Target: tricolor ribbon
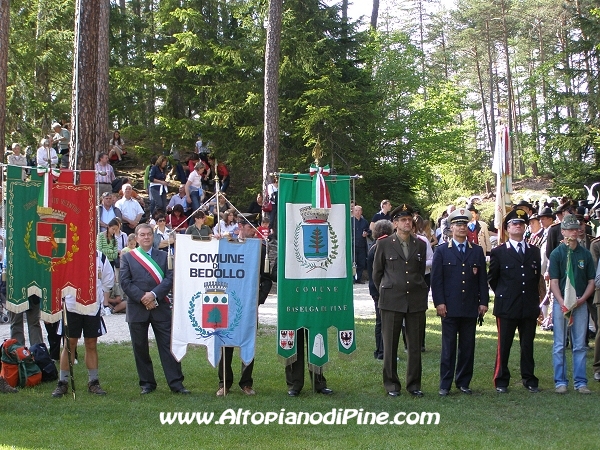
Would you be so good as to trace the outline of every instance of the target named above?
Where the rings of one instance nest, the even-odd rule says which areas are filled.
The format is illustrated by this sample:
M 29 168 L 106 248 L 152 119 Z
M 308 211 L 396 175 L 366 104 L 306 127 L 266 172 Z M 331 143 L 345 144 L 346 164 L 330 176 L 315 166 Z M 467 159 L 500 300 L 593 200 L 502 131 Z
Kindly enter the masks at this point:
M 331 209 L 331 201 L 329 191 L 323 176 L 327 176 L 330 174 L 330 170 L 329 166 L 322 167 L 312 164 L 308 173 L 313 177 L 312 186 L 312 207 L 320 209 Z
M 52 180 L 51 176 L 58 178 L 60 175 L 60 169 L 56 167 L 38 166 L 37 171 L 38 175 L 43 176 L 42 186 L 39 193 L 38 202 L 38 207 L 45 208 L 52 208 L 51 194 Z

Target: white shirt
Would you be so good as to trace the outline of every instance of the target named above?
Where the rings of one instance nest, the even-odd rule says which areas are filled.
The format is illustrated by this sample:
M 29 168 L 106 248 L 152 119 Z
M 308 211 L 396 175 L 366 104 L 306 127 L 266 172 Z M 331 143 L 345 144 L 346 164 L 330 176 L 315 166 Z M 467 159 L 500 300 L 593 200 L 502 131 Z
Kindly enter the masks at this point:
M 431 271 L 432 262 L 433 258 L 433 251 L 431 245 L 429 241 L 425 236 L 419 235 L 417 233 L 416 237 L 426 243 L 426 268 L 425 275 L 430 273 Z
M 47 148 L 43 146 L 37 149 L 37 166 L 48 167 L 49 163 L 55 166 L 58 162 L 58 157 L 56 152 L 53 147 Z M 50 163 L 48 160 L 48 153 L 50 156 Z
M 95 316 L 98 312 L 99 308 L 103 304 L 105 292 L 110 292 L 113 286 L 115 281 L 113 269 L 107 257 L 102 263 L 102 252 L 96 251 L 97 258 L 96 259 L 96 308 L 84 315 Z M 66 295 L 65 300 L 66 306 L 68 311 L 80 314 L 76 309 L 76 299 L 71 295 Z
M 227 232 L 228 232 L 232 235 L 237 234 L 238 227 L 237 223 L 233 222 L 229 225 L 226 225 L 224 221 L 220 220 L 218 225 L 213 228 L 213 234 L 217 235 L 218 234 L 222 235 Z
M 107 210 L 104 205 L 100 205 L 100 221 L 108 225 L 110 221 L 116 217 L 114 210 L 112 206 Z M 100 231 L 106 231 L 107 227 L 100 226 Z
M 115 206 L 121 210 L 122 217 L 130 220 L 134 220 L 138 214 L 143 214 L 143 211 L 139 203 L 133 197 L 128 200 L 124 197 L 116 202 Z
M 510 244 L 518 253 L 518 245 L 520 242 L 522 250 L 523 254 L 524 254 L 526 250 L 526 246 L 525 241 L 517 241 L 510 239 L 509 240 Z
M 192 170 L 194 171 L 191 171 L 188 177 L 188 182 L 190 186 L 190 192 L 197 190 L 202 191 L 201 187 L 202 175 L 199 175 L 196 170 Z M 200 195 L 202 194 L 201 192 Z

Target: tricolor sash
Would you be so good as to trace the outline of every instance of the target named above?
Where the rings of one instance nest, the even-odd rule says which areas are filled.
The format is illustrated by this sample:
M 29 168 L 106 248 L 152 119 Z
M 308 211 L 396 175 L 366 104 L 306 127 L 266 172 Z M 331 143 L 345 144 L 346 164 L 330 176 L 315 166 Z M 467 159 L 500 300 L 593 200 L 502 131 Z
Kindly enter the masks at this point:
M 157 284 L 157 285 L 161 283 L 164 277 L 164 272 L 158 265 L 150 256 L 147 252 L 144 251 L 140 248 L 136 248 L 130 252 L 133 258 L 150 274 Z

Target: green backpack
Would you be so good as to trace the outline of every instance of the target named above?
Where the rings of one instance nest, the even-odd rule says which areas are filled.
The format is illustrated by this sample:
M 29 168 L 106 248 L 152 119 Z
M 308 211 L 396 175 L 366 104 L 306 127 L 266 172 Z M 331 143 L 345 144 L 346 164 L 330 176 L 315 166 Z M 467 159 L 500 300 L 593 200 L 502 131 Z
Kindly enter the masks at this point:
M 1 365 L 0 376 L 4 378 L 10 386 L 17 387 L 34 386 L 41 383 L 42 379 L 42 374 L 40 369 L 34 361 L 33 357 L 27 348 L 19 343 L 16 339 L 9 339 L 4 341 L 0 349 L 0 357 Z

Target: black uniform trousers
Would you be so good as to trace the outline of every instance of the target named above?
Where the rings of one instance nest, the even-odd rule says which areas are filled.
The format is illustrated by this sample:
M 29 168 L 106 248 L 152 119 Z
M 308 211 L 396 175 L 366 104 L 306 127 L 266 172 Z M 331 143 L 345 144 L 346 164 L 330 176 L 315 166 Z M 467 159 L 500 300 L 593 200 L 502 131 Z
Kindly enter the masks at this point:
M 454 375 L 456 387 L 469 387 L 473 374 L 476 327 L 477 318 L 453 317 L 445 317 L 441 319 L 442 327 L 442 346 L 440 368 L 440 389 L 446 389 L 450 391 Z M 457 355 L 457 336 L 458 338 L 458 358 Z
M 219 387 L 225 386 L 229 390 L 233 383 L 233 376 L 232 363 L 234 347 L 222 347 L 225 354 L 225 381 L 223 375 L 223 363 L 222 356 L 218 365 Z M 247 386 L 252 387 L 253 385 L 253 380 L 252 375 L 254 363 L 254 359 L 247 365 L 242 362 L 240 379 L 239 384 L 240 388 L 243 388 Z
M 520 343 L 520 369 L 522 382 L 524 386 L 538 387 L 539 380 L 534 376 L 534 357 L 533 346 L 537 325 L 537 318 L 508 319 L 496 317 L 498 336 L 498 342 L 494 376 L 494 381 L 495 387 L 508 387 L 510 380 L 510 373 L 508 365 L 511 347 L 514 339 L 515 332 L 518 328 Z
M 181 365 L 174 357 L 171 352 L 170 346 L 171 336 L 171 321 L 155 321 L 151 320 L 147 322 L 130 322 L 129 326 L 136 366 L 139 378 L 139 386 L 155 389 L 157 384 L 154 374 L 152 361 L 150 356 L 148 342 L 148 333 L 149 325 L 151 324 L 155 337 L 160 359 L 167 382 L 171 390 L 176 391 L 182 389 L 184 377 L 181 369 Z
M 421 389 L 422 362 L 421 359 L 421 343 L 422 335 L 425 325 L 425 311 L 410 313 L 406 313 L 381 309 L 381 314 L 383 346 L 384 347 L 383 368 L 383 379 L 384 387 L 387 392 L 397 392 L 401 390 L 401 385 L 397 371 L 397 359 L 399 340 L 403 322 L 406 326 L 407 348 L 408 359 L 406 373 L 406 388 L 409 392 Z
M 302 390 L 304 383 L 304 379 L 305 373 L 304 369 L 305 353 L 305 347 L 304 342 L 309 339 L 307 336 L 308 330 L 302 328 L 297 331 L 296 336 L 297 360 L 293 363 L 285 367 L 286 382 L 289 390 L 294 390 L 298 392 Z M 326 380 L 323 374 L 314 374 L 312 370 L 309 369 L 309 374 L 312 382 L 314 378 L 315 391 L 319 391 L 324 388 L 327 387 Z

